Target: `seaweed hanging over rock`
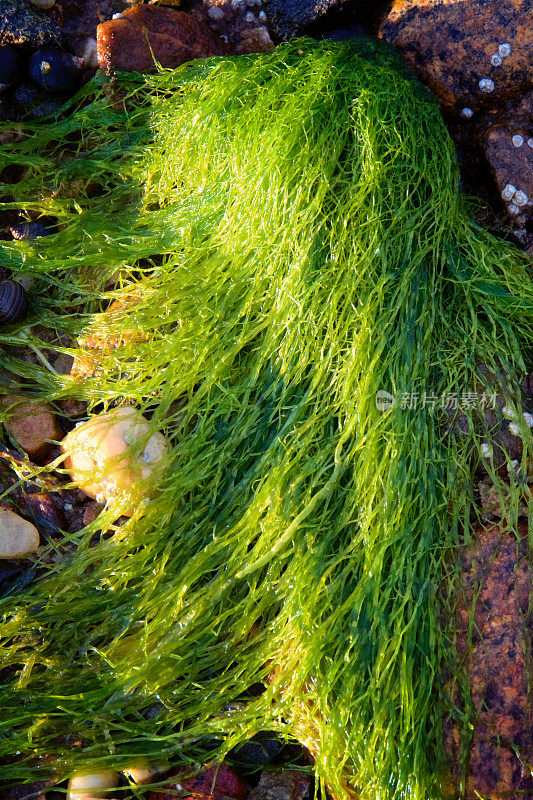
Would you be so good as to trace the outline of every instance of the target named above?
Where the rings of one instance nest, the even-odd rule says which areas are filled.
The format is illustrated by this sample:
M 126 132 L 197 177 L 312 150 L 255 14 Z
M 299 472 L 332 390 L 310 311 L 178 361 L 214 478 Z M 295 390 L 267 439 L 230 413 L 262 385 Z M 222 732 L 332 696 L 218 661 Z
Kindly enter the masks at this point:
M 1 340 L 11 353 L 5 367 L 48 403 L 70 398 L 87 401 L 92 415 L 120 404 L 134 406 L 148 419 L 146 437 L 160 430 L 170 443 L 168 459 L 149 500 L 132 509 L 118 496 L 98 518 L 98 526 L 115 533 L 91 548 L 92 525 L 78 534 L 76 552 L 2 604 L 1 756 L 30 752 L 32 759 L 1 767 L 5 775 L 24 777 L 83 764 L 118 769 L 139 756 L 195 760 L 207 740 L 223 754 L 263 729 L 296 738 L 312 750 L 318 775 L 338 797 L 423 798 L 438 796 L 447 781 L 442 745 L 443 718 L 449 711 L 442 674 L 450 663 L 451 598 L 441 589 L 458 574 L 458 546 L 474 529 L 473 475 L 489 425 L 471 401 L 465 408 L 461 435 L 456 435 L 439 399 L 500 393 L 511 407 L 519 395 L 533 332 L 533 296 L 526 258 L 473 223 L 458 188 L 457 160 L 436 103 L 380 43 L 295 41 L 265 55 L 210 59 L 148 77 L 124 76 L 111 90 L 104 77 L 82 88 L 75 113 L 61 120 L 28 124 L 0 158 L 27 167 L 5 207 L 57 218 L 57 233 L 40 239 L 2 242 L 0 264 L 13 270 L 32 267 L 40 293 L 24 326 L 6 328 Z M 18 345 L 43 350 L 42 329 L 65 332 L 79 344 L 59 350 L 91 367 L 65 376 L 17 358 Z M 508 487 L 506 520 L 513 526 L 522 490 L 519 484 Z M 521 423 L 523 469 L 531 452 L 531 432 Z M 497 486 L 503 483 L 490 457 L 483 463 Z M 260 682 L 266 689 L 231 705 Z

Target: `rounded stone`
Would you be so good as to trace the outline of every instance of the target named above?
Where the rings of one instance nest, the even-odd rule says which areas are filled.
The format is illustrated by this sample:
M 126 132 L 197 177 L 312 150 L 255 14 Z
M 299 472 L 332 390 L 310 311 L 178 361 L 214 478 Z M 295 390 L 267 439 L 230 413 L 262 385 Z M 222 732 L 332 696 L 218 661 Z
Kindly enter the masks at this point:
M 517 190 L 515 186 L 509 183 L 505 187 L 501 194 L 503 200 L 507 202 L 512 200 Z
M 68 786 L 67 800 L 95 800 L 102 798 L 110 797 L 108 789 L 116 787 L 119 782 L 119 776 L 117 772 L 111 771 L 106 772 L 81 775 L 76 775 L 70 778 Z
M 521 207 L 527 204 L 529 199 L 526 193 L 519 189 L 513 196 L 513 201 L 516 206 Z
M 97 415 L 79 425 L 64 438 L 61 448 L 66 457 L 64 465 L 71 478 L 88 496 L 102 503 L 114 499 L 126 500 L 129 510 L 121 512 L 131 515 L 137 505 L 147 498 L 152 484 L 162 475 L 170 453 L 170 446 L 165 437 L 158 431 L 153 432 L 149 421 L 136 409 L 129 407 L 120 407 L 109 412 Z
M 522 146 L 524 142 L 524 138 L 520 135 L 519 134 L 515 134 L 512 138 L 512 142 L 514 146 L 518 148 Z
M 12 511 L 4 508 L 0 508 L 0 559 L 4 559 L 21 558 L 35 551 L 39 547 L 40 539 L 38 530 L 35 526 Z

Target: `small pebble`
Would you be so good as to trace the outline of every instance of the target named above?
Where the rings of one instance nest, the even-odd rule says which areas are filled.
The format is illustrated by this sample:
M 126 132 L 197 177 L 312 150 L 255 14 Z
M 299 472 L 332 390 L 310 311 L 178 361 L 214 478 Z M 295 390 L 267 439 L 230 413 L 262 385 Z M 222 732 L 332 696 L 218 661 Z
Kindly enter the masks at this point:
M 469 119 L 473 116 L 473 112 L 474 113 L 472 109 L 468 107 L 466 107 L 461 110 L 460 115 L 462 118 Z M 265 18 L 266 20 L 266 16 L 265 14 Z M 263 13 L 265 12 L 260 12 Z
M 484 458 L 489 458 L 491 454 L 492 450 L 491 445 L 485 442 L 484 441 L 481 445 L 481 451 L 483 455 Z
M 521 135 L 517 134 L 512 137 L 512 141 L 513 145 L 517 148 L 519 148 L 523 145 L 524 141 L 524 139 Z
M 119 781 L 119 776 L 117 772 L 108 771 L 108 772 L 88 774 L 86 775 L 75 775 L 70 778 L 68 785 L 67 800 L 95 800 L 101 798 L 109 798 L 110 796 L 107 790 L 118 785 Z
M 265 22 L 267 19 L 266 13 L 262 10 L 261 10 L 258 15 L 258 17 L 260 21 Z
M 498 52 L 501 57 L 506 57 L 510 55 L 511 51 L 511 47 L 509 43 L 504 43 L 500 45 L 499 44 Z
M 523 414 L 525 422 L 529 427 L 533 427 L 533 415 L 527 412 L 524 412 Z
M 479 81 L 479 88 L 482 92 L 486 93 L 490 93 L 494 91 L 495 85 L 492 79 L 484 78 Z
M 503 200 L 507 202 L 512 200 L 517 190 L 515 186 L 511 184 L 507 184 L 501 194 Z
M 245 21 L 251 23 L 256 21 L 256 19 L 253 13 L 249 12 L 245 15 Z
M 124 16 L 119 12 L 112 14 L 112 20 L 121 18 Z
M 224 14 L 223 10 L 219 7 L 215 6 L 211 6 L 208 12 L 208 15 L 214 20 L 219 20 L 223 19 L 225 15 Z
M 38 530 L 35 526 L 12 511 L 4 508 L 0 508 L 0 559 L 21 558 L 35 551 L 39 547 L 40 539 Z
M 533 148 L 533 138 L 529 138 L 527 143 L 530 148 Z
M 520 207 L 525 206 L 528 202 L 528 197 L 526 193 L 519 189 L 514 195 L 513 200 L 514 204 Z
M 491 58 L 491 64 L 494 66 L 499 66 L 502 64 L 502 60 L 501 56 L 497 54 L 493 54 Z
M 509 430 L 514 436 L 518 436 L 519 434 L 519 429 L 516 423 L 512 422 L 509 425 Z
M 508 212 L 513 216 L 517 216 L 520 212 L 520 208 L 516 205 L 514 203 L 510 203 L 508 206 Z

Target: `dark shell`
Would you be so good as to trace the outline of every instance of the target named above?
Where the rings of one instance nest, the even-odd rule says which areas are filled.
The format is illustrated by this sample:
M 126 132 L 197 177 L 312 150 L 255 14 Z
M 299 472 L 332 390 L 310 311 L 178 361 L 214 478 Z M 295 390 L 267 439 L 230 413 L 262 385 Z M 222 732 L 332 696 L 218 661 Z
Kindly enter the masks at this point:
M 18 55 L 16 49 L 8 45 L 0 47 L 0 84 L 9 85 L 15 78 L 17 74 L 18 60 Z
M 37 221 L 34 221 L 15 226 L 10 227 L 10 231 L 13 238 L 17 240 L 34 239 L 45 236 L 51 235 L 52 232 L 42 223 Z
M 60 94 L 72 92 L 77 88 L 81 80 L 81 59 L 54 48 L 42 48 L 32 54 L 29 61 L 29 72 L 34 81 L 44 89 Z
M 27 304 L 25 292 L 21 284 L 11 280 L 0 282 L 0 322 L 14 322 L 23 318 L 27 309 Z

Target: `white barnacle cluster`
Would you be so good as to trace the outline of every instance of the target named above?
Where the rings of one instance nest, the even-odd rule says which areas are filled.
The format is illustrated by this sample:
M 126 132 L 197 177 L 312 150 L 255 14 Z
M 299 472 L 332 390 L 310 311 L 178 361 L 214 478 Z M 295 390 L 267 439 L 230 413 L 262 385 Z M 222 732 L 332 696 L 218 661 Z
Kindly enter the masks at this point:
M 486 78 L 482 78 L 479 82 L 479 88 L 482 92 L 486 93 L 490 93 L 494 91 L 495 87 L 494 81 L 490 79 Z
M 517 418 L 515 411 L 504 405 L 502 412 L 505 417 L 510 420 L 509 427 L 509 432 L 515 436 L 519 436 L 519 427 L 516 422 Z M 521 415 L 523 420 L 528 427 L 533 428 L 533 415 L 528 412 L 521 410 Z
M 508 211 L 512 216 L 516 216 L 520 214 L 522 208 L 529 203 L 528 195 L 522 190 L 510 183 L 508 183 L 501 192 L 502 199 L 508 204 L 507 207 Z

